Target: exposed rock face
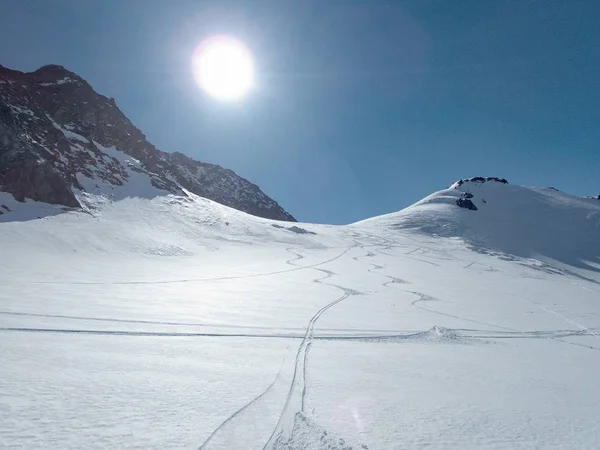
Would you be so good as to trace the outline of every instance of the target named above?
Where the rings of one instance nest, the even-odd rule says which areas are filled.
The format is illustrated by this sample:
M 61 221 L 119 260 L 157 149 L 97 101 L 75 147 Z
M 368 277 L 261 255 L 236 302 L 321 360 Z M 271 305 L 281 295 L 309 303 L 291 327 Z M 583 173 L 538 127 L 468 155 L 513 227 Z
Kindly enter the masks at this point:
M 478 209 L 474 203 L 469 199 L 466 199 L 460 198 L 456 200 L 456 203 L 459 207 L 475 211 L 479 210 Z
M 458 198 L 455 203 L 459 207 L 474 211 L 479 210 L 472 199 L 476 196 L 472 193 L 466 190 L 472 188 L 476 190 L 484 184 L 491 182 L 493 183 L 508 184 L 507 180 L 503 178 L 493 177 L 473 177 L 458 180 L 449 187 L 449 189 L 455 189 L 463 191 L 461 194 L 461 198 Z M 487 203 L 485 199 L 481 198 L 482 203 Z
M 451 187 L 455 187 L 456 188 L 468 182 L 480 183 L 484 183 L 492 181 L 493 182 L 497 182 L 503 184 L 508 184 L 507 180 L 503 178 L 493 177 L 473 177 L 471 178 L 461 179 L 455 182 Z
M 13 195 L 22 202 L 25 198 L 73 207 L 79 206 L 78 193 L 89 192 L 115 197 L 113 192 L 131 190 L 132 178 L 138 183 L 144 182 L 159 192 L 185 195 L 185 190 L 257 216 L 278 220 L 295 221 L 295 219 L 251 182 L 220 166 L 199 162 L 179 153 L 166 153 L 155 148 L 117 107 L 115 101 L 96 93 L 84 79 L 60 66 L 49 65 L 29 74 L 0 67 L 0 189 Z
M 9 165 L 2 178 L 3 185 L 8 187 L 8 190 L 12 193 L 16 200 L 23 202 L 26 198 L 30 198 L 34 200 L 74 207 L 80 206 L 78 201 L 72 191 L 67 185 L 59 172 L 49 163 L 45 161 L 29 159 L 23 161 L 19 164 L 15 164 Z

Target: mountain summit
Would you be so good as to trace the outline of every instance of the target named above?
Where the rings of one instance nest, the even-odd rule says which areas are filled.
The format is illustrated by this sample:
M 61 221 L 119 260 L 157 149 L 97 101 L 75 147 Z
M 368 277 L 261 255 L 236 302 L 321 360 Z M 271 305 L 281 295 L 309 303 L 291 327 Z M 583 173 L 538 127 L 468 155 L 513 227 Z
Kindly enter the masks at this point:
M 600 272 L 600 203 L 598 199 L 577 197 L 552 188 L 527 187 L 509 184 L 506 179 L 494 177 L 475 177 L 456 181 L 447 189 L 433 193 L 422 200 L 398 212 L 368 219 L 356 224 L 386 230 L 413 230 L 439 237 L 460 238 L 478 252 L 495 254 L 499 252 L 505 257 L 533 258 L 552 263 Z
M 0 66 L 0 190 L 10 193 L 19 201 L 27 199 L 70 207 L 86 206 L 88 196 L 113 200 L 128 197 L 150 198 L 171 193 L 185 195 L 189 192 L 254 215 L 275 220 L 292 221 L 296 220 L 257 186 L 229 170 L 216 165 L 196 161 L 180 153 L 163 152 L 150 143 L 120 110 L 113 99 L 98 94 L 85 80 L 61 66 L 47 65 L 33 72 L 25 73 Z

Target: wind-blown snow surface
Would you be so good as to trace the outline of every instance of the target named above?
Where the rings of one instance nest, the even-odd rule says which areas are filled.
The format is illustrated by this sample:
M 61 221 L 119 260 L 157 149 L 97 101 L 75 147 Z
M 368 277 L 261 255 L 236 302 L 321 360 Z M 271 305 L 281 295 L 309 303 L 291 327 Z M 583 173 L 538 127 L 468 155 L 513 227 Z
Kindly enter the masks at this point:
M 250 216 L 192 195 L 189 199 L 173 196 L 100 203 L 88 213 L 69 212 L 33 220 L 0 223 L 0 448 L 287 449 L 339 449 L 496 448 L 595 449 L 600 447 L 600 332 L 600 282 L 597 247 L 599 203 L 583 201 L 549 191 L 491 185 L 473 193 L 478 212 L 458 208 L 453 202 L 467 187 L 439 192 L 403 212 L 344 227 L 274 222 Z M 497 221 L 509 213 L 519 244 L 511 254 L 503 245 L 511 243 L 506 226 Z M 530 209 L 510 208 L 507 200 L 518 194 Z M 544 210 L 556 221 L 525 219 Z M 519 227 L 528 222 L 539 229 L 539 236 Z M 571 233 L 554 235 L 568 225 Z

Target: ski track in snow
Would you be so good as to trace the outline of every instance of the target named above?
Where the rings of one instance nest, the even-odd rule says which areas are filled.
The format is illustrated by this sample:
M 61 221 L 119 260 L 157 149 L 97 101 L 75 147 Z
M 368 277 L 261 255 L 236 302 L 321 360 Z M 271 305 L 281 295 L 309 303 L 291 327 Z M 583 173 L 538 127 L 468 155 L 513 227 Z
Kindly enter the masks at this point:
M 389 288 L 391 284 L 410 284 L 409 282 L 400 278 L 385 274 L 379 272 L 378 275 L 389 278 L 390 280 L 382 284 L 384 286 Z M 381 270 L 386 267 L 380 265 L 369 262 L 366 263 L 372 266 L 367 272 L 374 273 L 373 270 Z M 358 262 L 362 258 L 375 256 L 375 254 L 371 252 L 368 252 L 367 255 L 359 256 L 352 258 Z
M 219 433 L 226 432 L 229 425 L 233 425 L 232 428 L 235 427 L 235 420 L 250 408 L 268 395 L 274 387 L 281 376 L 285 362 L 285 357 L 281 364 L 280 368 L 272 382 L 257 396 L 228 417 L 228 418 L 217 427 L 199 448 L 199 450 L 205 450 L 209 449 L 212 442 L 217 437 Z
M 203 336 L 204 335 L 229 337 L 233 336 L 252 337 L 263 337 L 302 338 L 306 328 L 279 328 L 262 326 L 217 324 L 205 323 L 163 321 L 105 318 L 82 316 L 47 314 L 7 311 L 0 311 L 0 315 L 47 318 L 54 319 L 64 319 L 82 321 L 95 321 L 113 323 L 142 324 L 183 327 L 200 328 L 227 329 L 239 329 L 271 331 L 271 334 L 243 334 L 237 333 L 233 334 L 229 333 L 195 333 L 191 332 L 187 333 L 182 332 L 176 335 L 194 336 L 195 335 Z M 347 328 L 329 328 L 320 330 L 324 333 L 344 333 L 361 332 L 361 334 L 346 334 L 346 337 L 351 338 L 373 335 L 376 337 L 375 333 L 385 333 L 385 335 L 392 333 L 401 333 L 401 330 L 383 329 L 368 330 L 364 329 L 359 330 Z M 7 329 L 14 331 L 22 331 L 58 332 L 62 331 L 69 332 L 71 331 L 84 333 L 91 331 L 97 334 L 107 334 L 114 333 L 115 330 L 109 330 L 106 332 L 102 330 L 68 329 L 23 328 L 15 327 Z M 124 335 L 129 334 L 135 335 L 136 332 L 131 332 L 124 330 L 118 332 Z M 328 339 L 329 337 L 325 335 L 323 336 L 314 336 L 315 339 Z M 174 333 L 165 332 L 164 335 L 170 335 Z M 275 333 L 276 330 L 285 332 Z M 151 335 L 152 331 L 145 334 Z
M 191 283 L 243 279 L 262 277 L 275 275 L 303 270 L 314 268 L 335 261 L 344 255 L 347 251 L 344 251 L 336 256 L 326 260 L 314 264 L 276 271 L 266 272 L 235 276 L 214 277 L 204 278 L 193 278 L 169 280 L 147 281 L 122 281 L 102 282 L 54 281 L 30 281 L 35 284 L 82 285 L 148 285 L 171 284 Z M 289 249 L 285 249 L 296 256 L 290 260 L 286 261 L 290 265 L 292 262 L 305 258 Z
M 306 412 L 306 398 L 308 390 L 308 362 L 311 347 L 314 339 L 314 326 L 321 315 L 330 308 L 346 299 L 351 295 L 359 295 L 364 294 L 347 287 L 324 282 L 337 273 L 324 269 L 316 269 L 326 274 L 322 277 L 314 280 L 314 282 L 326 284 L 342 290 L 342 296 L 325 306 L 315 314 L 309 323 L 306 334 L 298 349 L 294 373 L 286 401 L 282 412 L 271 436 L 263 448 L 263 450 L 278 448 L 287 448 L 293 440 L 296 423 L 301 423 L 307 419 Z M 425 332 L 410 333 L 393 335 L 349 337 L 349 339 L 372 340 L 421 340 L 439 336 L 443 340 L 460 340 L 464 337 L 451 330 L 435 328 Z M 292 400 L 297 388 L 297 377 L 301 367 L 302 375 L 301 380 L 300 411 L 291 410 Z M 359 247 L 363 250 L 367 247 L 378 247 L 383 246 L 391 247 L 389 240 L 383 238 L 383 243 L 361 244 L 357 240 L 352 248 Z M 384 274 L 378 274 L 391 280 L 382 284 L 386 287 L 393 283 L 408 283 L 397 277 Z M 374 270 L 382 270 L 383 266 L 368 262 L 371 267 L 367 271 L 372 274 Z M 371 257 L 375 255 L 368 250 L 365 255 L 352 257 L 352 259 L 359 262 L 361 258 Z M 436 266 L 438 264 L 414 258 L 409 259 L 415 259 Z M 343 339 L 343 337 L 327 337 L 326 339 Z M 344 446 L 344 441 L 340 440 L 343 448 L 353 448 Z M 364 444 L 362 448 L 368 448 Z
M 266 450 L 279 446 L 284 446 L 291 441 L 296 422 L 297 414 L 306 414 L 306 400 L 308 389 L 308 364 L 311 346 L 314 339 L 314 328 L 318 320 L 326 311 L 353 295 L 360 295 L 364 294 L 348 287 L 324 282 L 337 274 L 332 271 L 318 267 L 341 257 L 354 248 L 378 247 L 382 244 L 361 244 L 355 240 L 354 245 L 345 249 L 340 255 L 325 262 L 309 266 L 305 266 L 301 268 L 312 268 L 323 273 L 323 277 L 315 278 L 313 282 L 327 285 L 342 290 L 342 295 L 318 310 L 309 321 L 304 335 L 296 353 L 293 375 L 283 408 L 271 435 L 262 450 Z M 225 427 L 241 416 L 245 410 L 269 392 L 276 380 L 262 393 L 229 417 L 215 430 L 199 449 L 205 449 L 207 444 Z M 301 254 L 297 253 L 291 249 L 286 249 L 297 257 L 286 262 L 291 265 L 304 258 Z M 391 279 L 383 285 L 387 287 L 392 283 L 401 283 L 405 281 L 389 275 L 381 275 Z M 371 338 L 380 339 L 385 336 L 345 336 L 349 339 L 367 339 Z M 402 336 L 409 338 L 422 335 L 422 333 L 413 333 Z M 299 410 L 293 410 L 293 400 L 299 401 Z M 372 267 L 369 272 L 375 269 L 380 269 L 384 267 L 375 264 L 369 263 Z M 363 257 L 375 256 L 372 252 L 368 251 Z M 398 338 L 399 335 L 386 337 Z M 332 337 L 337 340 L 344 337 Z M 353 257 L 357 262 L 359 257 Z M 283 271 L 288 272 L 296 268 Z M 327 340 L 330 337 L 322 337 Z
M 405 292 L 418 296 L 419 298 L 411 303 L 413 307 L 426 311 L 430 313 L 452 318 L 481 325 L 488 326 L 495 328 L 512 331 L 518 331 L 512 328 L 494 324 L 487 322 L 480 321 L 459 316 L 447 313 L 440 312 L 436 310 L 417 304 L 423 302 L 436 301 L 440 301 L 432 297 L 423 293 L 406 290 Z
M 441 301 L 424 293 L 407 290 L 403 291 L 420 297 L 410 304 L 415 307 L 430 313 L 507 331 L 510 333 L 488 333 L 478 330 L 450 330 L 456 332 L 460 332 L 460 336 L 465 339 L 471 340 L 494 339 L 529 339 L 533 338 L 542 339 L 549 339 L 566 344 L 600 351 L 600 348 L 588 345 L 566 341 L 560 338 L 591 335 L 600 338 L 600 334 L 593 330 L 577 322 L 570 320 L 563 315 L 533 302 L 537 306 L 542 308 L 548 312 L 559 317 L 576 326 L 580 330 L 559 330 L 523 332 L 513 328 L 441 312 L 418 304 L 419 302 Z M 375 340 L 386 341 L 403 341 L 419 339 L 428 335 L 432 330 L 413 333 L 404 333 L 400 334 L 363 337 L 354 337 L 348 338 L 369 341 Z M 404 280 L 388 275 L 379 273 L 379 275 L 392 279 L 382 285 L 388 287 L 393 283 L 409 283 Z M 384 269 L 381 265 L 367 262 L 371 267 L 367 272 Z M 375 256 L 371 251 L 365 255 L 353 257 L 357 262 L 363 258 Z M 423 247 L 418 247 L 407 254 L 411 254 L 424 248 Z M 330 337 L 331 340 L 343 340 L 345 337 Z M 379 252 L 390 257 L 395 255 Z M 469 268 L 473 262 L 464 267 Z M 392 247 L 386 242 L 388 248 Z
M 158 332 L 106 330 L 49 329 L 40 328 L 2 327 L 0 332 L 45 333 L 93 335 L 143 337 L 214 337 L 235 338 L 304 339 L 304 335 L 268 334 L 235 334 Z M 471 329 L 444 329 L 460 334 L 463 338 L 474 341 L 484 339 L 528 339 L 532 338 L 543 339 L 551 339 L 578 336 L 593 336 L 597 337 L 598 331 L 594 329 L 522 331 L 510 329 L 506 332 Z M 400 331 L 395 334 L 363 335 L 342 335 L 312 336 L 311 341 L 323 340 L 328 341 L 360 341 L 365 342 L 382 341 L 417 341 L 428 334 L 431 330 L 423 331 Z M 566 343 L 600 350 L 599 348 L 568 342 Z
M 570 322 L 579 328 L 579 330 L 536 331 L 528 332 L 524 332 L 513 328 L 490 323 L 441 312 L 417 304 L 421 302 L 436 301 L 441 301 L 428 295 L 418 292 L 410 291 L 406 290 L 406 292 L 419 296 L 419 298 L 410 304 L 415 307 L 431 313 L 456 319 L 481 325 L 490 326 L 501 330 L 505 330 L 511 333 L 498 334 L 478 335 L 479 338 L 495 339 L 518 338 L 541 338 L 554 340 L 566 344 L 585 348 L 597 351 L 600 351 L 599 347 L 566 341 L 560 338 L 576 336 L 591 336 L 600 337 L 600 335 L 595 331 L 575 322 Z M 538 307 L 543 307 L 534 302 Z M 564 319 L 564 316 L 560 315 L 559 316 Z
M 294 418 L 297 412 L 304 412 L 306 407 L 307 381 L 307 369 L 309 352 L 314 336 L 314 327 L 320 316 L 330 308 L 352 295 L 361 294 L 356 291 L 340 286 L 323 282 L 336 274 L 331 271 L 316 267 L 338 259 L 359 245 L 356 244 L 348 247 L 336 257 L 324 262 L 310 266 L 303 266 L 302 269 L 312 268 L 326 274 L 321 277 L 315 278 L 313 282 L 326 284 L 341 290 L 343 294 L 317 311 L 311 318 L 307 325 L 304 335 L 296 353 L 294 364 L 294 370 L 284 405 L 273 431 L 263 448 L 267 449 L 273 445 L 288 431 L 289 433 L 288 440 L 291 435 Z M 201 450 L 206 449 L 213 441 L 226 427 L 230 426 L 235 429 L 236 425 L 236 419 L 244 420 L 244 412 L 270 392 L 281 373 L 281 369 L 273 382 L 258 396 L 228 417 L 221 425 L 214 430 L 208 438 L 199 448 Z M 292 410 L 292 400 L 301 385 L 299 400 L 300 404 L 300 411 Z M 292 265 L 297 261 L 304 259 L 303 255 L 287 249 L 297 257 L 285 263 Z M 293 336 L 294 339 L 300 336 Z
M 305 412 L 306 406 L 307 382 L 307 367 L 309 351 L 313 339 L 314 327 L 321 315 L 329 309 L 352 295 L 359 295 L 360 293 L 348 288 L 323 282 L 327 279 L 335 275 L 335 272 L 323 269 L 315 269 L 326 274 L 322 277 L 312 280 L 317 283 L 326 284 L 341 290 L 343 295 L 324 306 L 313 315 L 308 324 L 302 341 L 299 346 L 296 354 L 294 371 L 285 403 L 276 425 L 271 435 L 262 450 L 266 450 L 291 439 L 293 431 L 294 418 L 298 412 Z M 300 390 L 299 398 L 300 410 L 298 411 L 292 409 L 292 402 L 298 390 Z M 355 241 L 355 245 L 347 248 L 344 252 L 344 254 L 359 246 Z M 301 374 L 301 381 L 297 380 Z

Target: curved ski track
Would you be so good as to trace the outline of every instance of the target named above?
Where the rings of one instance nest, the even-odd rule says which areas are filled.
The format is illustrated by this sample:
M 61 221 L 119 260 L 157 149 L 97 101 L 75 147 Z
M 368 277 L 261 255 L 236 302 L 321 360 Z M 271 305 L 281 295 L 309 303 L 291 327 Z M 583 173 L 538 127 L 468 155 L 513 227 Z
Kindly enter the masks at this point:
M 213 277 L 203 278 L 192 278 L 169 280 L 147 281 L 107 281 L 91 282 L 69 281 L 31 281 L 31 283 L 40 284 L 65 285 L 146 285 L 169 284 L 174 284 L 198 282 L 217 281 L 252 278 L 275 275 L 285 273 L 314 268 L 334 261 L 343 256 L 347 250 L 334 257 L 317 263 L 305 266 L 293 267 L 289 269 L 251 274 L 234 276 Z M 285 250 L 296 256 L 285 263 L 293 265 L 292 262 L 305 258 L 288 248 Z
M 296 353 L 295 360 L 294 371 L 284 406 L 281 412 L 274 430 L 268 440 L 264 447 L 266 449 L 273 441 L 274 437 L 279 435 L 278 431 L 283 427 L 286 414 L 289 410 L 293 396 L 298 386 L 299 382 L 298 378 L 300 373 L 302 376 L 302 389 L 300 398 L 302 412 L 305 407 L 306 385 L 306 366 L 308 355 L 308 350 L 313 339 L 314 327 L 320 316 L 331 307 L 347 298 L 349 296 L 354 294 L 354 291 L 348 293 L 345 288 L 334 286 L 344 291 L 343 295 L 324 306 L 315 313 L 308 323 L 304 335 Z M 262 398 L 272 389 L 281 373 L 281 370 L 272 383 L 260 394 L 226 419 L 221 425 L 215 429 L 204 443 L 200 445 L 199 449 L 202 450 L 208 445 L 221 430 L 243 414 L 243 412 Z M 352 249 L 357 247 L 357 244 L 346 248 L 342 253 L 331 259 L 314 265 L 286 270 L 285 272 L 308 268 L 313 268 L 327 274 L 323 277 L 314 279 L 314 282 L 322 283 L 326 279 L 335 274 L 333 272 L 322 269 L 317 269 L 316 266 L 325 264 L 340 258 Z M 301 254 L 297 253 L 290 249 L 287 250 L 297 256 L 291 260 L 287 261 L 287 264 L 293 265 L 293 262 L 305 258 Z
M 360 295 L 361 293 L 346 287 L 325 283 L 325 280 L 337 274 L 336 273 L 325 269 L 315 269 L 325 274 L 324 276 L 314 279 L 313 282 L 329 285 L 342 291 L 342 295 L 336 299 L 324 306 L 315 313 L 307 325 L 305 334 L 296 354 L 294 371 L 286 399 L 282 410 L 273 432 L 264 446 L 262 450 L 267 450 L 280 440 L 285 438 L 289 439 L 292 431 L 289 427 L 293 425 L 293 421 L 297 412 L 305 412 L 306 405 L 307 383 L 307 370 L 308 358 L 314 335 L 314 328 L 316 323 L 323 313 L 352 295 Z M 291 409 L 293 400 L 299 389 L 300 411 L 295 411 Z M 344 254 L 360 245 L 355 240 L 355 245 L 347 248 L 344 252 Z

